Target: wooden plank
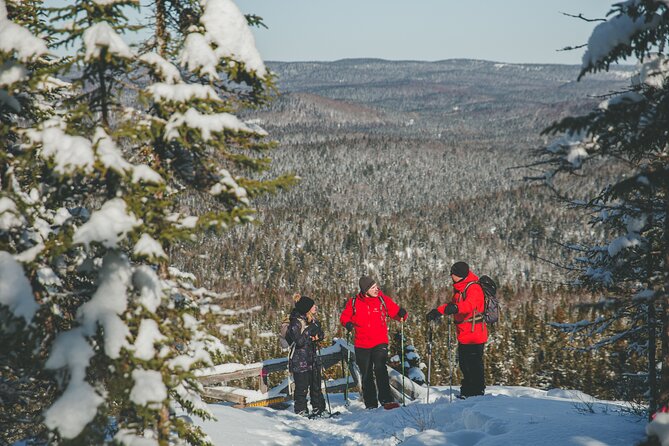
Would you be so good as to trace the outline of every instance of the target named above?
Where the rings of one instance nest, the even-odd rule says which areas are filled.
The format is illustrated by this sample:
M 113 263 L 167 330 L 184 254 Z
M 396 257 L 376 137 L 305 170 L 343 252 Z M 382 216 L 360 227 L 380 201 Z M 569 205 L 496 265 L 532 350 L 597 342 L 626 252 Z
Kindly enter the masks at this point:
M 231 380 L 240 379 L 259 376 L 262 372 L 263 369 L 261 365 L 260 367 L 249 368 L 232 372 L 223 373 L 208 375 L 197 377 L 198 381 L 204 385 L 217 384 L 221 383 L 225 383 Z
M 263 364 L 263 371 L 266 373 L 272 373 L 280 371 L 288 371 L 288 358 L 285 358 L 281 360 L 274 360 L 268 361 Z M 328 368 L 337 363 L 341 360 L 342 356 L 342 350 L 332 353 L 321 355 L 320 357 L 324 367 Z M 353 359 L 353 353 L 352 356 Z
M 327 388 L 328 392 L 333 393 L 343 393 L 346 388 L 346 383 L 341 384 L 333 385 L 328 385 Z M 349 381 L 348 390 L 351 391 L 356 387 L 356 385 L 352 378 Z
M 246 404 L 246 396 L 236 394 L 232 392 L 221 389 L 218 389 L 214 387 L 204 387 L 202 395 L 208 398 L 240 404 Z

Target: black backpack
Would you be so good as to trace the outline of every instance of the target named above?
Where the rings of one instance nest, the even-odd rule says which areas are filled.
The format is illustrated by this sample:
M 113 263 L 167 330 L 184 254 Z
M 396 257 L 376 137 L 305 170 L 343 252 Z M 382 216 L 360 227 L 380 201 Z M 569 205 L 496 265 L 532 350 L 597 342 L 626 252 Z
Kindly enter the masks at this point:
M 499 302 L 496 293 L 497 286 L 493 279 L 483 274 L 478 281 L 469 283 L 462 294 L 462 299 L 466 300 L 466 292 L 468 287 L 473 284 L 477 284 L 481 286 L 484 294 L 484 304 L 483 319 L 485 323 L 490 325 L 498 322 L 499 318 Z

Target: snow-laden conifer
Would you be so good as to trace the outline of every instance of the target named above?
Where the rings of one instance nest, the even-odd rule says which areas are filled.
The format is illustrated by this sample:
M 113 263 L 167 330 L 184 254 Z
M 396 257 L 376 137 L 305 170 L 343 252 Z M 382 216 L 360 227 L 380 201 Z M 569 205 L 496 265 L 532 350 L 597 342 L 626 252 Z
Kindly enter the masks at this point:
M 596 26 L 588 42 L 579 78 L 596 71 L 607 70 L 611 64 L 637 58 L 638 71 L 627 90 L 612 94 L 588 115 L 564 118 L 544 131 L 549 134 L 563 134 L 561 138 L 541 151 L 539 164 L 549 166 L 539 178 L 570 201 L 572 205 L 590 213 L 592 225 L 603 228 L 607 240 L 583 240 L 581 245 L 574 247 L 578 253 L 575 266 L 579 284 L 602 291 L 601 306 L 613 309 L 612 315 L 574 324 L 559 324 L 562 329 L 597 339 L 593 347 L 616 342 L 626 343 L 629 354 L 646 354 L 649 362 L 647 371 L 629 369 L 630 375 L 641 373 L 647 377 L 646 385 L 650 390 L 650 413 L 669 402 L 669 138 L 667 131 L 669 88 L 667 81 L 666 44 L 669 34 L 669 6 L 665 1 L 633 0 L 614 5 L 606 20 Z M 563 174 L 584 174 L 580 182 L 595 180 L 600 172 L 608 172 L 607 181 L 596 193 L 576 198 L 564 190 Z M 661 384 L 657 385 L 656 372 L 661 370 Z M 662 346 L 660 354 L 655 351 L 658 344 Z
M 201 293 L 191 276 L 170 267 L 170 254 L 180 242 L 195 239 L 201 231 L 221 229 L 252 219 L 251 199 L 260 193 L 290 184 L 290 176 L 261 182 L 251 174 L 267 167 L 269 160 L 260 154 L 270 148 L 265 130 L 236 118 L 237 111 L 269 98 L 272 82 L 255 48 L 245 17 L 230 0 L 168 2 L 190 18 L 183 27 L 171 27 L 170 45 L 131 45 L 126 34 L 140 28 L 129 20 L 131 8 L 148 17 L 160 12 L 161 1 L 147 8 L 132 0 L 76 0 L 47 10 L 38 2 L 0 2 L 0 34 L 11 33 L 12 39 L 0 39 L 0 111 L 3 154 L 0 163 L 0 287 L 12 288 L 0 300 L 0 323 L 3 345 L 2 381 L 25 395 L 26 405 L 13 407 L 16 417 L 2 439 L 10 442 L 28 437 L 47 439 L 49 443 L 101 444 L 112 441 L 122 444 L 207 444 L 207 438 L 177 412 L 208 417 L 193 370 L 227 353 L 227 348 L 208 332 L 195 301 Z M 61 61 L 48 53 L 55 45 L 68 48 L 71 55 Z M 203 37 L 197 47 L 186 44 L 196 33 Z M 22 23 L 26 16 L 44 18 Z M 200 52 L 215 56 L 204 61 Z

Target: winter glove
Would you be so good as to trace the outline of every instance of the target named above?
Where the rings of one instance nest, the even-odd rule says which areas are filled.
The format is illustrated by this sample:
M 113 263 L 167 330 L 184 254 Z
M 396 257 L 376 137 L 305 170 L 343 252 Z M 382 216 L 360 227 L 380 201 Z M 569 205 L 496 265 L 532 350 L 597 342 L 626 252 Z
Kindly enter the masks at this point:
M 444 314 L 450 315 L 458 313 L 458 309 L 457 305 L 453 303 L 449 303 L 446 307 L 444 311 Z
M 345 325 L 346 330 L 350 333 L 353 329 L 354 327 L 353 323 L 349 321 Z
M 436 309 L 432 309 L 431 311 L 427 313 L 426 318 L 428 322 L 438 321 L 442 316 L 442 314 Z
M 407 312 L 404 308 L 400 307 L 400 308 L 397 314 L 398 317 L 403 320 L 406 320 Z
M 317 323 L 313 322 L 307 327 L 307 332 L 309 336 L 313 337 L 317 337 L 321 339 L 325 336 L 321 328 Z

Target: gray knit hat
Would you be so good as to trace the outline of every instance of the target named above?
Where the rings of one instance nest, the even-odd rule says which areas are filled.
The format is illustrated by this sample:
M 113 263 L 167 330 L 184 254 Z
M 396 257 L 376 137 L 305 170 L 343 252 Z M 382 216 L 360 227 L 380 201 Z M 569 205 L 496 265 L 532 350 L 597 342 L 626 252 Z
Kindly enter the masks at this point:
M 359 280 L 359 285 L 361 294 L 365 294 L 376 282 L 371 277 L 367 276 L 362 276 Z

